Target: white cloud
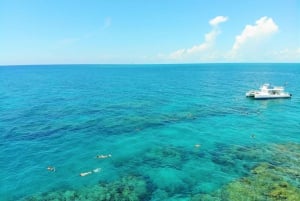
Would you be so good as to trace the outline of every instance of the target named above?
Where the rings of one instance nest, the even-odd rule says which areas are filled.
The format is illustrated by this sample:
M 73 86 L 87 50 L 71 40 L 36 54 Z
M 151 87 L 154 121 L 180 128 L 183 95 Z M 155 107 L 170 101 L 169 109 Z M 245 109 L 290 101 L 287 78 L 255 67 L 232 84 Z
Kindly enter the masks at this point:
M 167 62 L 177 61 L 184 62 L 213 62 L 218 61 L 233 62 L 277 62 L 275 61 L 284 62 L 300 62 L 300 48 L 290 47 L 281 49 L 271 40 L 273 35 L 279 31 L 279 27 L 271 17 L 264 16 L 260 18 L 253 24 L 245 25 L 241 30 L 240 34 L 237 35 L 233 44 L 227 51 L 223 52 L 215 48 L 216 40 L 220 33 L 221 33 L 220 24 L 227 21 L 229 18 L 222 16 L 218 16 L 208 21 L 212 29 L 204 35 L 204 39 L 202 43 L 188 48 L 179 49 L 167 55 L 159 55 L 159 60 Z
M 219 36 L 220 32 L 218 29 L 214 28 L 209 32 L 210 33 L 205 34 L 205 39 L 203 43 L 199 45 L 196 45 L 191 48 L 187 49 L 186 52 L 188 54 L 192 54 L 194 53 L 203 51 L 208 49 L 214 45 L 215 40 L 218 34 Z
M 236 36 L 236 37 L 232 50 L 235 51 L 239 50 L 242 46 L 250 40 L 253 39 L 260 39 L 268 36 L 278 31 L 279 28 L 273 20 L 272 18 L 267 18 L 269 17 L 264 16 L 255 22 L 255 25 L 246 25 L 244 29 L 240 35 Z
M 203 44 L 195 45 L 193 47 L 185 49 L 180 49 L 173 52 L 169 55 L 169 59 L 176 60 L 176 59 L 179 60 L 184 59 L 192 55 L 194 55 L 198 53 L 201 53 L 207 50 L 212 48 L 214 45 L 215 41 L 217 37 L 221 32 L 218 26 L 219 24 L 227 21 L 228 19 L 228 17 L 221 16 L 217 16 L 209 21 L 209 24 L 212 26 L 212 30 L 206 34 L 205 35 Z M 202 55 L 196 55 L 200 57 Z
M 220 16 L 218 16 L 214 18 L 209 21 L 209 24 L 212 26 L 216 26 L 220 23 L 225 22 L 228 20 L 228 17 Z
M 179 59 L 183 56 L 186 51 L 185 49 L 180 49 L 170 54 L 170 58 L 173 59 Z

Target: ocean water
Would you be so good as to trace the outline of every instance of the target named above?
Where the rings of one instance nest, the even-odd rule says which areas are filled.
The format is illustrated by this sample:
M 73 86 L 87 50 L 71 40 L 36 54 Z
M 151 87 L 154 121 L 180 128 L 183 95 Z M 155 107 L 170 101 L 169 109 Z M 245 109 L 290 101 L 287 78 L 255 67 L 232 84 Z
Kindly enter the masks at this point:
M 251 176 L 251 170 L 263 162 L 274 165 L 274 157 L 281 157 L 277 165 L 287 164 L 300 174 L 298 169 L 300 149 L 295 148 L 284 155 L 282 151 L 276 152 L 275 146 L 298 147 L 300 140 L 300 64 L 186 64 L 184 65 L 60 65 L 38 66 L 0 66 L 0 196 L 1 200 L 56 200 L 100 200 L 209 200 L 213 196 L 221 198 L 217 192 L 225 186 L 246 177 Z M 245 97 L 245 92 L 251 89 L 257 89 L 264 83 L 285 86 L 285 90 L 293 94 L 292 99 L 262 100 L 254 100 Z M 284 178 L 296 188 L 300 188 L 299 176 L 285 174 Z M 112 156 L 102 159 L 95 156 L 108 154 Z M 89 171 L 93 173 L 83 177 L 78 174 Z M 54 166 L 56 171 L 47 171 L 48 166 Z M 100 172 L 92 172 L 97 168 L 101 168 Z M 288 155 L 288 159 L 282 160 Z

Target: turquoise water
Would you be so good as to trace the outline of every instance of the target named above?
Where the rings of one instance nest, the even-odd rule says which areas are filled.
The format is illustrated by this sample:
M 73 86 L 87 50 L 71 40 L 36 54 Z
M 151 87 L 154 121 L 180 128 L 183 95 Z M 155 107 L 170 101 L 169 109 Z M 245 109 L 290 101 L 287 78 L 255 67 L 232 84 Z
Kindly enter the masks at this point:
M 250 170 L 262 161 L 270 161 L 267 147 L 275 144 L 300 143 L 300 64 L 197 64 L 192 65 L 74 65 L 32 66 L 0 66 L 0 176 L 1 180 L 0 191 L 1 200 L 17 200 L 42 193 L 75 191 L 80 194 L 96 185 L 123 185 L 138 178 L 145 192 L 137 199 L 144 200 L 188 200 L 194 195 L 211 193 L 231 182 L 248 175 Z M 276 85 L 286 85 L 286 90 L 294 95 L 291 99 L 265 100 L 253 100 L 245 97 L 245 91 L 259 88 L 264 82 Z M 239 157 L 240 152 L 253 148 L 261 150 L 256 152 L 254 157 Z M 80 173 L 93 170 L 101 167 L 101 172 L 91 174 L 85 177 L 79 177 Z M 107 155 L 112 154 L 112 158 L 98 159 L 95 155 Z M 55 166 L 56 172 L 47 171 L 47 166 Z

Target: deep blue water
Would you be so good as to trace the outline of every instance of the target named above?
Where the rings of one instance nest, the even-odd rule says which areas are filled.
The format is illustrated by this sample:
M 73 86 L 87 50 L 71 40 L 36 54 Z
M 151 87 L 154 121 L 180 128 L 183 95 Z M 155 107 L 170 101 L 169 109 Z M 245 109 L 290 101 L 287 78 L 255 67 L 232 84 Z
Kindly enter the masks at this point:
M 244 176 L 256 164 L 258 160 L 244 159 L 235 160 L 231 167 L 226 162 L 226 150 L 231 147 L 267 146 L 271 144 L 290 142 L 300 143 L 300 64 L 189 64 L 185 65 L 60 65 L 38 66 L 0 66 L 0 73 L 0 194 L 1 200 L 17 200 L 33 194 L 61 190 L 78 190 L 104 182 L 113 182 L 129 175 L 134 175 L 146 181 L 148 194 L 146 200 L 184 199 L 186 195 L 201 193 L 210 193 L 232 181 Z M 258 89 L 264 82 L 276 85 L 285 85 L 286 90 L 294 95 L 291 99 L 265 100 L 253 100 L 245 97 L 245 92 L 251 89 Z M 79 177 L 80 173 L 89 171 L 101 167 L 100 173 L 94 173 L 85 177 Z M 112 154 L 110 158 L 98 159 L 94 156 Z M 55 166 L 56 172 L 47 171 L 47 166 Z

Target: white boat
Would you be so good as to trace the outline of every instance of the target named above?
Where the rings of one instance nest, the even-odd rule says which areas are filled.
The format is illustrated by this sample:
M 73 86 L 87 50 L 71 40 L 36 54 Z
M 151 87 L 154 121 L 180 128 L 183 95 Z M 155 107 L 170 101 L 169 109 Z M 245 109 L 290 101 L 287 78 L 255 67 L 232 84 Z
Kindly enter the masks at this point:
M 289 92 L 284 92 L 284 87 L 280 86 L 277 86 L 271 87 L 270 84 L 265 84 L 260 87 L 260 90 L 251 90 L 246 93 L 247 98 L 248 97 L 251 97 L 255 99 L 266 99 L 283 98 L 291 98 L 292 94 L 288 93 Z

